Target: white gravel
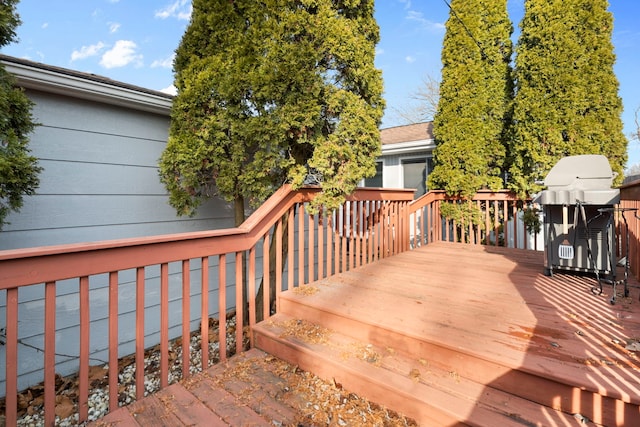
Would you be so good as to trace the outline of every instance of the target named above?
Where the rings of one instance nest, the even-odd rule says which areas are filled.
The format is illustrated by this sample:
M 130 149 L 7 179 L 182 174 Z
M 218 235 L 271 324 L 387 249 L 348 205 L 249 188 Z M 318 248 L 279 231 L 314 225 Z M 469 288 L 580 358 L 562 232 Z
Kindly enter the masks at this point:
M 119 375 L 119 406 L 125 406 L 134 402 L 136 393 L 135 378 L 136 365 L 132 363 L 124 368 Z M 94 388 L 89 391 L 88 404 L 88 421 L 95 421 L 107 414 L 109 401 L 108 390 L 106 384 L 104 387 Z M 160 364 L 160 350 L 151 353 L 145 360 L 145 397 L 160 390 L 159 368 Z M 34 413 L 26 414 L 19 418 L 17 423 L 17 427 L 38 427 L 44 425 L 44 406 L 33 407 Z M 192 375 L 202 371 L 201 359 L 200 336 L 192 336 L 190 343 L 190 371 Z M 182 379 L 182 347 L 173 345 L 172 349 L 176 354 L 173 364 L 169 366 L 168 383 L 172 384 Z M 55 425 L 60 427 L 83 426 L 87 424 L 78 422 L 79 416 L 77 412 L 64 420 L 56 416 Z M 219 359 L 219 342 L 209 343 L 209 355 L 210 365 Z M 227 333 L 227 352 L 235 352 L 235 333 Z M 235 331 L 235 319 L 227 319 L 227 331 Z M 103 368 L 108 369 L 108 365 Z

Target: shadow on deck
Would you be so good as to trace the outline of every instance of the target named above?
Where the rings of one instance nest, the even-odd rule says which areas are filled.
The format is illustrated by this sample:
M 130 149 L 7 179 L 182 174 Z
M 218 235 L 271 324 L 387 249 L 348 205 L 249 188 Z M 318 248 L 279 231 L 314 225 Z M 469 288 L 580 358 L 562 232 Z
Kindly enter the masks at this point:
M 640 338 L 640 310 L 638 283 L 631 279 L 631 297 L 618 296 L 616 305 L 608 304 L 611 287 L 605 287 L 603 296 L 591 294 L 594 278 L 560 274 L 544 277 L 542 253 L 492 247 L 437 243 L 393 257 L 281 294 L 278 315 L 254 327 L 255 346 L 347 389 L 417 420 L 420 425 L 433 426 L 475 425 L 494 426 L 640 425 L 640 363 L 636 356 L 636 340 Z M 222 418 L 215 399 L 191 394 L 187 401 L 203 402 L 206 409 L 219 415 L 202 415 Z M 213 387 L 206 374 L 189 378 L 187 390 Z M 113 423 L 115 415 L 144 414 L 128 409 L 110 414 L 101 423 Z M 276 418 L 263 417 L 266 425 Z M 225 393 L 230 393 L 228 385 L 221 384 Z M 175 410 L 186 411 L 184 404 Z M 145 406 L 139 401 L 135 410 Z

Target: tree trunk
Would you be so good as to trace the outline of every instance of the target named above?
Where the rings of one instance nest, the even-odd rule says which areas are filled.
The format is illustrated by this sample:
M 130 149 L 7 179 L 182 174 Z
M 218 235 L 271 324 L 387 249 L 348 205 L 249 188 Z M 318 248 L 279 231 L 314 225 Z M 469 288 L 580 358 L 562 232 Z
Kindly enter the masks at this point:
M 234 201 L 234 217 L 235 227 L 239 227 L 245 220 L 245 211 L 244 198 L 240 196 L 237 196 Z

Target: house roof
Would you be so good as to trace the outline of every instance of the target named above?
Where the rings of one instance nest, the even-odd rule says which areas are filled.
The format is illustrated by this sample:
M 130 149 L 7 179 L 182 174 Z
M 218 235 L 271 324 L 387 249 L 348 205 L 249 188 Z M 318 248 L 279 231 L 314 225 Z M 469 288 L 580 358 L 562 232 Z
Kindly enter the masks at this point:
M 430 151 L 435 148 L 432 131 L 433 127 L 432 122 L 425 122 L 383 129 L 380 131 L 382 146 L 382 155 L 418 154 Z
M 381 139 L 383 145 L 392 144 L 415 141 L 423 141 L 430 142 L 434 139 L 432 134 L 433 126 L 432 122 L 425 122 L 423 123 L 419 123 L 400 126 L 383 129 L 380 131 Z
M 102 76 L 77 71 L 0 54 L 0 61 L 7 71 L 15 76 L 19 86 L 26 88 L 102 102 L 168 115 L 171 107 L 173 96 L 165 93 L 117 81 Z

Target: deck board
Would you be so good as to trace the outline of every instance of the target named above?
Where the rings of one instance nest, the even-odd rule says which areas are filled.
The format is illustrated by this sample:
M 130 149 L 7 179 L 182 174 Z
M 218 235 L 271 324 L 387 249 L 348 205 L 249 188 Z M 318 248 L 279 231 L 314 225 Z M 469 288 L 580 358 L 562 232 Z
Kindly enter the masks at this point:
M 356 331 L 367 342 L 374 342 L 378 328 L 423 338 L 435 345 L 457 350 L 469 373 L 477 369 L 476 378 L 482 378 L 488 400 L 494 399 L 496 405 L 508 398 L 497 391 L 502 383 L 510 381 L 511 372 L 516 369 L 531 377 L 531 381 L 521 387 L 535 387 L 540 376 L 546 373 L 576 387 L 572 410 L 593 404 L 593 396 L 583 390 L 597 390 L 603 395 L 640 405 L 640 363 L 634 351 L 625 350 L 626 343 L 640 338 L 640 287 L 635 279 L 629 278 L 631 295 L 627 298 L 620 296 L 615 305 L 609 304 L 610 286 L 605 286 L 603 295 L 591 294 L 596 279 L 589 276 L 557 274 L 550 278 L 543 274 L 543 253 L 493 247 L 438 243 L 390 257 L 357 269 L 312 283 L 320 292 L 289 291 L 282 294 L 281 304 L 287 304 L 291 316 L 296 317 L 297 303 L 314 305 L 317 319 L 326 315 L 332 329 L 345 330 L 359 318 L 367 318 L 373 326 Z M 291 407 L 273 398 L 278 378 L 263 372 L 262 377 L 249 380 L 238 378 L 225 381 L 223 391 L 211 378 L 224 372 L 223 363 L 187 380 L 179 389 L 179 402 L 163 406 L 162 394 L 136 403 L 128 409 L 139 422 L 147 417 L 161 416 L 168 426 L 181 419 L 186 425 L 198 420 L 171 413 L 187 411 L 194 405 L 201 411 L 191 417 L 205 417 L 209 410 L 231 426 L 239 420 L 249 425 L 268 419 L 293 420 L 296 414 Z M 398 340 L 395 351 L 419 351 L 413 348 L 402 348 L 404 341 Z M 469 383 L 470 394 L 483 392 L 476 384 Z M 252 399 L 243 403 L 237 397 L 251 392 Z M 486 360 L 490 363 L 479 368 L 477 358 Z M 110 417 L 123 417 L 123 412 L 119 411 Z M 550 401 L 548 406 L 560 405 Z

